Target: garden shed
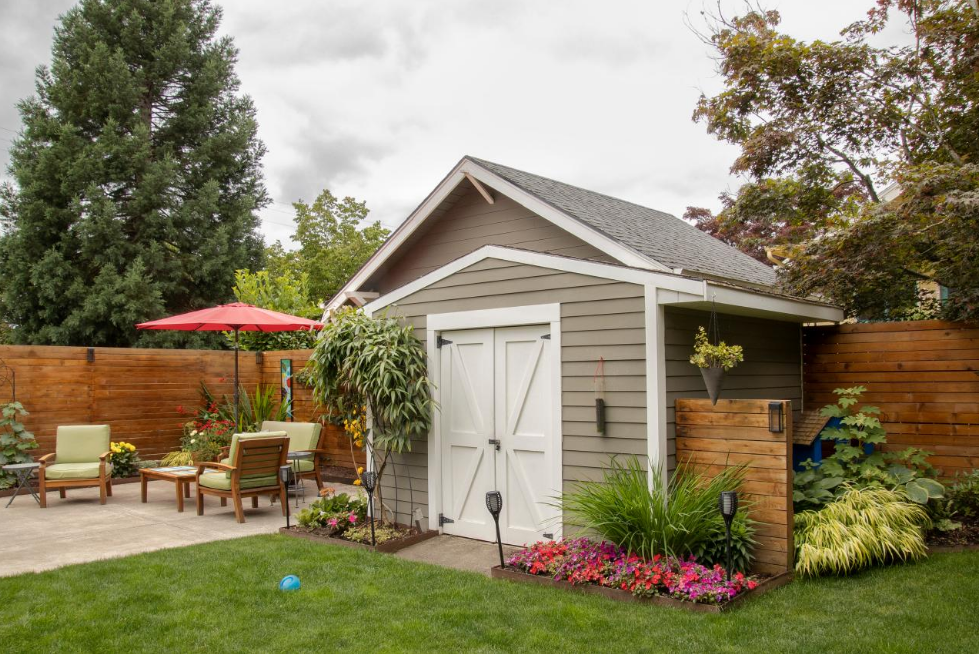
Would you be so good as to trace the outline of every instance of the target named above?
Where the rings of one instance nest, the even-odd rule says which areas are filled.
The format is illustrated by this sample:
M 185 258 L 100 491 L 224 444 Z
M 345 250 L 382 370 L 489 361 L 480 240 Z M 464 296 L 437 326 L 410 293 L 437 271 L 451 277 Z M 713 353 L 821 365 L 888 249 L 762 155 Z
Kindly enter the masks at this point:
M 831 305 L 776 293 L 774 270 L 669 214 L 472 157 L 464 157 L 329 303 L 328 312 L 348 303 L 408 321 L 426 346 L 439 409 L 428 438 L 394 459 L 393 474 L 385 474 L 384 500 L 402 522 L 416 521 L 449 534 L 489 540 L 496 536 L 483 499 L 488 490 L 500 490 L 504 496 L 503 541 L 514 545 L 561 534 L 562 523 L 554 498 L 575 482 L 596 478 L 614 455 L 638 455 L 667 474 L 675 464 L 675 400 L 707 397 L 699 370 L 688 362 L 698 326 L 707 326 L 711 310 L 716 310 L 722 339 L 744 347 L 744 362 L 726 376 L 723 398 L 790 400 L 801 411 L 802 387 L 801 323 L 841 321 L 843 313 Z M 604 400 L 604 413 L 595 408 L 597 399 Z

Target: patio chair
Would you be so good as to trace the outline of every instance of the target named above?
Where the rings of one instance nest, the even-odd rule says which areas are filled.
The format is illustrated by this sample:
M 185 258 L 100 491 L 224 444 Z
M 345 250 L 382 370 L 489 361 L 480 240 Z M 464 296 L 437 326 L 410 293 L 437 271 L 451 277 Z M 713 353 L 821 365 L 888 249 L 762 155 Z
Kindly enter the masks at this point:
M 229 464 L 221 463 L 203 463 L 198 466 L 196 477 L 197 495 L 197 515 L 203 515 L 203 495 L 213 495 L 221 498 L 222 506 L 226 505 L 228 497 L 232 499 L 236 519 L 240 524 L 245 522 L 241 498 L 252 497 L 252 508 L 257 508 L 259 495 L 278 495 L 285 515 L 287 501 L 286 488 L 279 478 L 279 468 L 287 463 L 288 439 L 285 432 L 277 432 L 246 434 L 234 434 L 230 448 Z
M 106 425 L 79 425 L 75 426 L 58 426 L 56 434 L 56 452 L 39 458 L 40 466 L 38 471 L 40 508 L 46 508 L 46 494 L 48 490 L 59 489 L 61 498 L 65 498 L 67 488 L 100 487 L 100 504 L 106 504 L 107 498 L 112 496 L 111 474 L 112 466 L 107 460 L 110 454 L 110 427 Z
M 308 452 L 313 454 L 313 459 L 299 459 L 289 462 L 297 472 L 297 478 L 302 479 L 313 479 L 316 484 L 318 490 L 322 490 L 323 486 L 320 470 L 326 455 L 324 439 L 326 435 L 320 423 L 308 422 L 263 421 L 261 432 L 276 431 L 285 431 L 289 438 L 288 452 Z

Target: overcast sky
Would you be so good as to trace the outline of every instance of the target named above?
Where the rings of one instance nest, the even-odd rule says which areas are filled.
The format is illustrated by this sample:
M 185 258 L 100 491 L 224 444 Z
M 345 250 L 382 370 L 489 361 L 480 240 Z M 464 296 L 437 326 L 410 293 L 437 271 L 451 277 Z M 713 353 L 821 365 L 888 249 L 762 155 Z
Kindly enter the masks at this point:
M 736 150 L 715 140 L 690 118 L 700 92 L 715 93 L 720 87 L 710 52 L 684 24 L 685 11 L 697 23 L 702 0 L 564 0 L 557 2 L 518 0 L 350 0 L 270 2 L 266 0 L 226 0 L 222 30 L 233 36 L 240 51 L 239 71 L 243 91 L 253 98 L 258 110 L 259 135 L 269 149 L 264 164 L 267 186 L 275 204 L 262 213 L 265 240 L 290 240 L 292 201 L 313 199 L 324 188 L 368 202 L 372 217 L 393 228 L 400 223 L 465 153 L 681 215 L 687 205 L 718 207 L 717 194 L 740 184 L 727 173 Z M 0 167 L 7 169 L 7 148 L 21 125 L 14 103 L 34 92 L 34 67 L 49 62 L 52 30 L 59 16 L 74 2 L 62 0 L 0 0 Z M 786 0 L 766 3 L 782 12 L 784 30 L 801 38 L 835 39 L 841 27 L 862 17 L 872 0 Z

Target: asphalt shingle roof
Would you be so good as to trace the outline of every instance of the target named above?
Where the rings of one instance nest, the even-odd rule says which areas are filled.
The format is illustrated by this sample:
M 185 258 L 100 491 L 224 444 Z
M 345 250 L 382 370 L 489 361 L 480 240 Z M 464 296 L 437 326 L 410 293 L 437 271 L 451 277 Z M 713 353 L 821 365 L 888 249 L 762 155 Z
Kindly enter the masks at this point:
M 774 269 L 701 231 L 692 225 L 670 214 L 498 164 L 472 157 L 466 157 L 472 161 L 583 223 L 634 250 L 672 269 L 683 269 L 685 272 L 773 287 L 775 281 Z

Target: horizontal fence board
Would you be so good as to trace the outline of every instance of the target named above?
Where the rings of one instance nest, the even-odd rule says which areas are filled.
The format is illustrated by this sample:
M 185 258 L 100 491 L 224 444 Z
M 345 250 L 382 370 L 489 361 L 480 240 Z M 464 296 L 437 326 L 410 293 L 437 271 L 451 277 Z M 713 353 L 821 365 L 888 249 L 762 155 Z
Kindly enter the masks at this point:
M 979 327 L 973 324 L 938 321 L 918 321 L 843 325 L 803 329 L 805 408 L 812 409 L 836 403 L 837 397 L 832 390 L 843 387 L 863 386 L 867 389 L 861 398 L 862 403 L 879 407 L 883 426 L 889 435 L 885 451 L 898 451 L 912 446 L 935 454 L 929 460 L 947 477 L 979 466 L 979 343 Z

